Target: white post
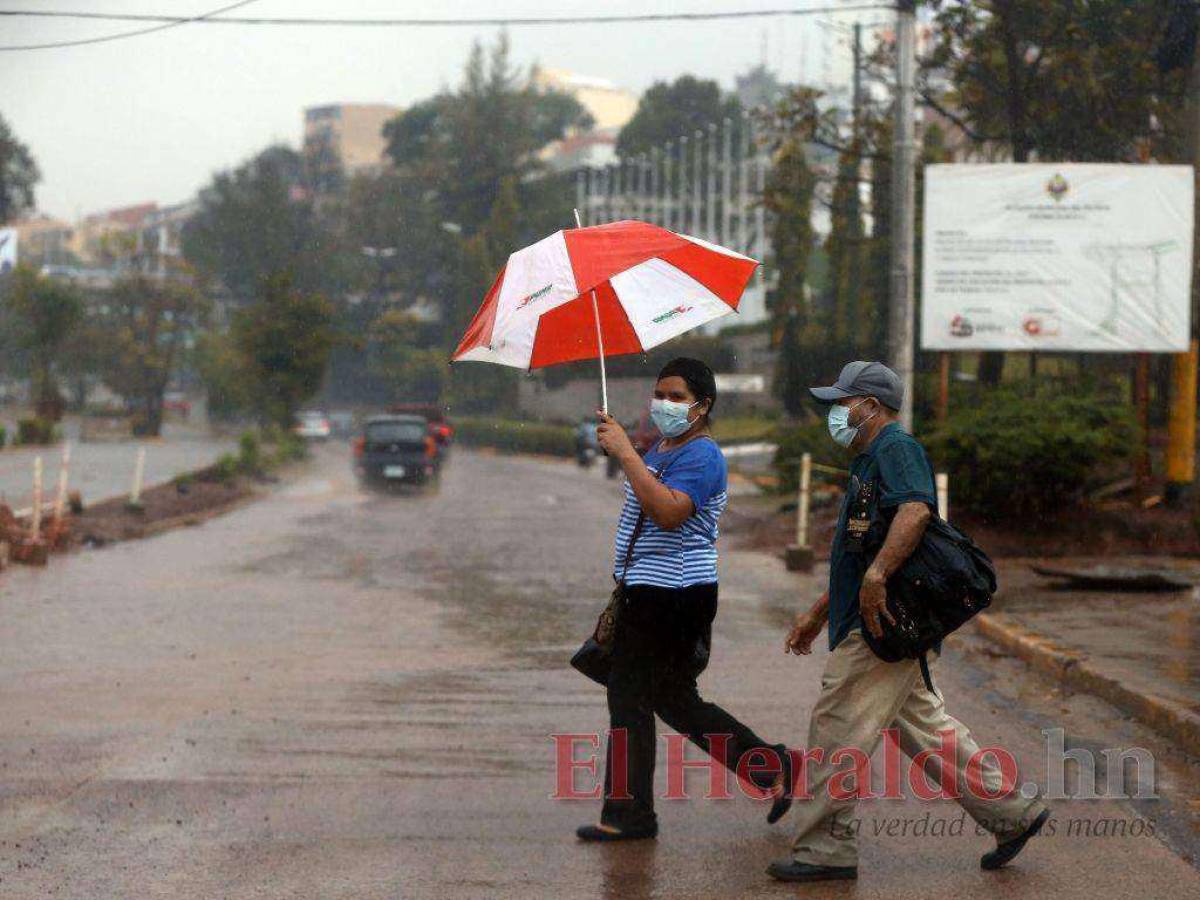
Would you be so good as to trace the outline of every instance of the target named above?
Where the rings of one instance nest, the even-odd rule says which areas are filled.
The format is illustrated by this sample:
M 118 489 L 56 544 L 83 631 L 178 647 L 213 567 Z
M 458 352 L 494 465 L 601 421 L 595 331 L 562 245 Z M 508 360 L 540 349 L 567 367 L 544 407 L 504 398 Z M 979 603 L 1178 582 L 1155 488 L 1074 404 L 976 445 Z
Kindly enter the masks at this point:
M 71 453 L 71 447 L 70 443 L 64 443 L 58 480 L 57 491 L 53 514 L 55 522 L 61 521 L 65 508 L 68 490 L 69 468 Z
M 591 295 L 594 316 L 597 336 L 600 367 L 602 395 L 602 410 L 606 416 L 608 412 L 606 376 L 604 348 L 601 327 L 595 290 L 593 288 Z M 577 227 L 582 227 L 578 209 L 574 209 L 574 213 Z
M 808 548 L 808 526 L 810 495 L 811 469 L 812 455 L 806 452 L 802 456 L 801 461 L 798 506 L 797 529 L 797 547 Z
M 688 198 L 688 184 L 687 177 L 689 153 L 688 154 L 689 138 L 685 135 L 679 137 L 680 156 L 679 161 L 679 169 L 678 212 L 675 226 L 672 230 L 678 233 L 689 233 L 687 224 L 689 203 Z
M 750 161 L 752 144 L 751 123 L 749 117 L 744 115 L 741 120 L 741 155 L 738 166 L 739 172 L 738 235 L 736 249 L 741 253 L 750 255 L 749 224 L 750 193 L 749 189 Z
M 937 473 L 935 477 L 939 515 L 944 521 L 948 521 L 949 517 L 949 479 L 947 473 Z
M 721 219 L 720 244 L 730 247 L 732 238 L 732 137 L 732 124 L 730 118 L 723 119 L 722 134 Z
M 33 479 L 33 499 L 30 530 L 32 538 L 36 540 L 40 537 L 43 499 L 43 458 L 39 455 L 34 458 Z
M 142 488 L 145 458 L 145 447 L 139 447 L 137 452 L 134 475 L 130 495 L 130 505 L 137 505 L 140 501 L 140 496 Z
M 717 202 L 716 195 L 717 145 L 717 125 L 711 121 L 707 127 L 707 176 L 706 180 L 707 194 L 705 199 L 706 205 L 706 231 L 705 238 L 714 243 L 718 242 L 716 227 Z
M 659 224 L 668 230 L 675 230 L 673 215 L 674 206 L 673 193 L 674 182 L 672 170 L 672 162 L 673 146 L 671 142 L 666 142 L 663 157 L 663 195 L 662 216 Z

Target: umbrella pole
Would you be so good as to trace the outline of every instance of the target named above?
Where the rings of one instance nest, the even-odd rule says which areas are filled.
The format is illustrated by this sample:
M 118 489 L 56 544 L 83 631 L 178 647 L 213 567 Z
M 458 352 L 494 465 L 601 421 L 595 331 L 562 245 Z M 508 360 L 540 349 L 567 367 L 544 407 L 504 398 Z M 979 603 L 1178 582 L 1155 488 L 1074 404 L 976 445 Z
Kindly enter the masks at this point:
M 591 295 L 598 345 L 601 380 L 602 398 L 602 411 L 607 415 L 608 409 L 605 358 L 602 332 L 598 310 L 598 305 L 595 291 L 593 288 Z M 574 214 L 577 226 L 581 228 L 582 226 L 578 209 L 574 209 Z

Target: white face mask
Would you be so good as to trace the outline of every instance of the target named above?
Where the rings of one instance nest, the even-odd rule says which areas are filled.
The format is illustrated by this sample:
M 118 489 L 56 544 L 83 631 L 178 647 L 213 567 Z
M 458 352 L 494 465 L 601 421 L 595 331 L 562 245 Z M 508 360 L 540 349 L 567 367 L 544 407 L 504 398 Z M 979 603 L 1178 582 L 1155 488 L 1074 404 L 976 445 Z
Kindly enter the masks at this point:
M 671 438 L 684 434 L 694 423 L 688 419 L 688 413 L 692 407 L 704 401 L 697 401 L 689 405 L 684 403 L 655 398 L 651 401 L 650 410 L 651 419 L 660 432 L 666 437 Z
M 850 426 L 849 421 L 849 413 L 872 398 L 867 398 L 849 408 L 836 403 L 830 407 L 827 422 L 831 438 L 842 447 L 850 447 L 863 424 L 875 415 L 875 412 L 863 419 L 858 425 Z

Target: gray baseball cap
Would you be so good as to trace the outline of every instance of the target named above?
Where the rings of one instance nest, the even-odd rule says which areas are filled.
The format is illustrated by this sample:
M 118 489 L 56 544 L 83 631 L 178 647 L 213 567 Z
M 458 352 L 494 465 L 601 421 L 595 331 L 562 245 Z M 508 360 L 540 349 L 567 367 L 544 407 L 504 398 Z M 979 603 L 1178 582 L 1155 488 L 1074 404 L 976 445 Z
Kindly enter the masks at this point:
M 819 402 L 830 404 L 847 397 L 864 396 L 875 397 L 886 406 L 894 410 L 900 410 L 903 397 L 903 384 L 895 372 L 880 362 L 854 361 L 845 365 L 833 386 L 809 388 L 812 394 Z

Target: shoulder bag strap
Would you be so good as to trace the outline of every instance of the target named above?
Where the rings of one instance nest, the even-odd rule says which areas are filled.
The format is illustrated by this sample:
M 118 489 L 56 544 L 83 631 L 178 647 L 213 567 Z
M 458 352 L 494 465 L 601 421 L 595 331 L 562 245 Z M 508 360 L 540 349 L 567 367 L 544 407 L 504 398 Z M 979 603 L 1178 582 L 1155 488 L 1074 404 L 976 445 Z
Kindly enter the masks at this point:
M 623 584 L 631 561 L 634 544 L 644 528 L 646 518 L 646 514 L 639 501 L 639 514 L 629 540 L 621 572 L 619 582 Z M 660 470 L 655 476 L 660 482 L 666 470 L 675 459 L 671 458 Z

